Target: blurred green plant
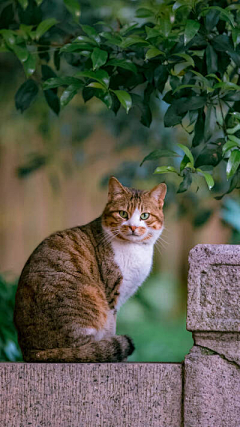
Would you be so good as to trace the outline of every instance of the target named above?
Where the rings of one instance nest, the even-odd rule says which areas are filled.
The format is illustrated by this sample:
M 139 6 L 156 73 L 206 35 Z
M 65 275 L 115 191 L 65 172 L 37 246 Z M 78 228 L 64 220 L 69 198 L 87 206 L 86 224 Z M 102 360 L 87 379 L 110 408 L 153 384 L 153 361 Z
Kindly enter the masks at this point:
M 128 361 L 141 362 L 139 361 L 156 362 L 160 360 L 163 362 L 181 362 L 192 346 L 193 342 L 191 333 L 186 330 L 186 316 L 179 312 L 180 287 L 178 282 L 169 274 L 152 274 L 137 292 L 120 310 L 117 321 L 117 333 L 122 334 L 129 334 L 133 339 L 137 348 Z
M 17 282 L 7 282 L 3 275 L 0 275 L 0 361 L 18 361 L 22 360 L 21 352 L 18 344 L 17 337 L 17 333 L 13 321 L 13 316 L 15 301 L 15 295 L 17 287 Z
M 160 166 L 155 169 L 156 174 L 177 174 L 182 180 L 177 191 L 184 192 L 190 187 L 195 175 L 203 176 L 210 190 L 215 184 L 212 174 L 218 164 L 223 163 L 225 172 L 221 179 L 230 183 L 225 195 L 240 187 L 240 80 L 238 70 L 240 63 L 240 7 L 239 0 L 233 3 L 228 1 L 201 0 L 146 2 L 136 11 L 134 22 L 124 24 L 118 19 L 114 22 L 95 22 L 94 25 L 79 24 L 82 4 L 77 1 L 53 1 L 49 2 L 28 0 L 15 2 L 3 1 L 0 19 L 1 51 L 13 52 L 22 64 L 27 78 L 18 90 L 15 97 L 16 107 L 22 112 L 28 108 L 36 98 L 40 88 L 43 88 L 47 103 L 56 114 L 71 101 L 74 96 L 80 91 L 85 102 L 95 96 L 116 114 L 122 105 L 127 114 L 132 107 L 141 110 L 140 122 L 148 128 L 152 122 L 151 99 L 152 95 L 158 97 L 164 95 L 163 99 L 169 106 L 164 116 L 164 123 L 166 127 L 181 125 L 187 133 L 193 135 L 191 148 L 184 145 L 180 147 L 184 154 L 177 168 L 173 165 Z M 176 154 L 158 149 L 146 157 L 144 161 L 166 157 L 173 159 Z M 59 87 L 63 88 L 59 98 L 58 93 Z M 61 69 L 61 76 L 56 74 Z M 56 13 L 56 5 L 60 7 Z
M 237 199 L 229 198 L 229 197 L 224 200 L 223 205 L 223 206 L 220 212 L 220 216 L 226 224 L 230 225 L 232 229 L 232 234 L 230 243 L 235 244 L 239 244 L 240 242 L 240 201 Z

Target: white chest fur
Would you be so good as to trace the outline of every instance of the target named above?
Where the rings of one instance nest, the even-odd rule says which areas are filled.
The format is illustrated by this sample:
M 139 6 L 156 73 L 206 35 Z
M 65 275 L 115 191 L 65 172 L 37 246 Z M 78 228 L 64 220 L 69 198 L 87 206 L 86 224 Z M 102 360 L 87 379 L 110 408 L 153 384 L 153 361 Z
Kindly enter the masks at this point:
M 117 302 L 116 309 L 119 309 L 122 304 L 131 296 L 135 293 L 138 288 L 144 281 L 149 274 L 152 266 L 153 250 L 153 244 L 140 244 L 129 242 L 130 243 L 116 241 L 112 241 L 112 246 L 114 253 L 114 259 L 116 263 L 119 267 L 123 277 L 123 279 L 119 290 L 120 294 Z

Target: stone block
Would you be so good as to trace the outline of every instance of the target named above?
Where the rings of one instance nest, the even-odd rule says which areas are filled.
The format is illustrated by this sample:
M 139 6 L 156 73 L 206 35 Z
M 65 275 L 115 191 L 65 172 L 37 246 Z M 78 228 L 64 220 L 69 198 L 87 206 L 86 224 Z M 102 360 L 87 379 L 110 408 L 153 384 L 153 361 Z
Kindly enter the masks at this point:
M 240 366 L 240 333 L 216 332 L 194 332 L 193 337 L 195 345 L 207 348 L 225 357 L 227 360 L 236 362 Z
M 240 423 L 240 370 L 238 366 L 225 360 L 218 355 L 205 354 L 205 350 L 198 347 L 193 347 L 192 351 L 185 359 L 184 388 L 184 427 L 239 427 Z
M 191 331 L 197 331 L 240 332 L 240 311 L 239 307 L 240 295 L 240 246 L 234 245 L 197 245 L 190 251 L 189 260 L 188 293 L 187 322 L 187 329 Z
M 157 363 L 83 364 L 48 364 L 16 363 L 1 363 L 0 368 L 0 427 L 102 427 L 180 427 L 182 423 L 182 364 Z

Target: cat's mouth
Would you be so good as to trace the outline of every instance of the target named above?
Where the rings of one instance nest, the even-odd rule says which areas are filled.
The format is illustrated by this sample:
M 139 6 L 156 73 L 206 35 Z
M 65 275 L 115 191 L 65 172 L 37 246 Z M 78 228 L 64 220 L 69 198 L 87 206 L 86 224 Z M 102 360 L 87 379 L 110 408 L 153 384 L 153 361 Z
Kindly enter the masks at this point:
M 142 235 L 139 235 L 131 233 L 125 234 L 119 233 L 119 238 L 122 239 L 132 242 L 141 242 L 144 238 L 145 236 L 146 238 L 146 234 Z

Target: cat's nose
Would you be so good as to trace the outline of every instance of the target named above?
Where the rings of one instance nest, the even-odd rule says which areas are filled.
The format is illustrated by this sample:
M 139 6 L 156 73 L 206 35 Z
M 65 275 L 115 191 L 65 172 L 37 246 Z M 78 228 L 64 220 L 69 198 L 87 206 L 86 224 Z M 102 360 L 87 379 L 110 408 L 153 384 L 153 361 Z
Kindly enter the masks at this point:
M 129 226 L 129 227 L 132 231 L 134 234 L 134 230 L 135 231 L 137 227 L 135 226 Z

